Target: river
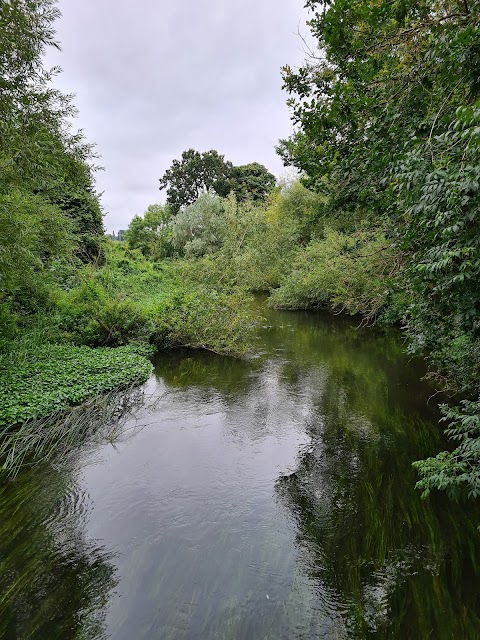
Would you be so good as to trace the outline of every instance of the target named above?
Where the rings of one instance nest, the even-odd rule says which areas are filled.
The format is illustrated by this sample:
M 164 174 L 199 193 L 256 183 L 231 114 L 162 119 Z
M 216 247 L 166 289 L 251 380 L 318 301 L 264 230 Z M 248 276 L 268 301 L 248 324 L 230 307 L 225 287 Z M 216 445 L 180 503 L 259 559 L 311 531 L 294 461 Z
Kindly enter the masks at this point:
M 407 358 L 399 333 L 357 328 L 355 321 L 316 313 L 263 311 L 264 320 L 256 344 L 256 357 L 246 360 L 227 359 L 207 352 L 163 352 L 145 391 L 157 401 L 147 401 L 116 441 L 83 447 L 70 457 L 24 471 L 13 481 L 0 485 L 0 637 L 5 639 L 224 640 L 358 639 L 465 640 L 480 638 L 479 539 L 479 508 L 452 504 L 441 494 L 421 501 L 410 462 L 437 452 L 443 447 L 431 388 L 419 379 L 425 373 L 421 362 Z

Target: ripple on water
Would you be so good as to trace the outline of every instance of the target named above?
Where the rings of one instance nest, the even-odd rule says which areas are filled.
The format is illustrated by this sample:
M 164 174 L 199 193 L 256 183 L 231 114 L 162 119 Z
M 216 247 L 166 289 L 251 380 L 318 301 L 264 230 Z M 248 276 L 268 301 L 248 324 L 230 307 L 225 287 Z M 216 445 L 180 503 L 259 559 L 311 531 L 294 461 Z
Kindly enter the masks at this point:
M 158 395 L 159 401 L 128 424 L 128 435 L 113 444 L 86 449 L 76 461 L 42 475 L 26 474 L 18 479 L 17 494 L 9 497 L 0 521 L 0 580 L 10 577 L 2 592 L 14 594 L 0 612 L 0 638 L 4 619 L 21 639 L 20 625 L 41 615 L 46 637 L 128 640 L 215 640 L 396 639 L 478 640 L 480 597 L 476 588 L 480 561 L 473 506 L 468 513 L 437 498 L 422 502 L 415 490 L 411 461 L 439 449 L 436 423 L 417 413 L 428 395 L 413 364 L 403 359 L 395 338 L 361 331 L 343 321 L 322 320 L 321 314 L 286 314 L 262 310 L 270 318 L 259 338 L 259 354 L 250 361 L 236 361 L 202 353 L 164 353 L 148 386 L 149 393 Z

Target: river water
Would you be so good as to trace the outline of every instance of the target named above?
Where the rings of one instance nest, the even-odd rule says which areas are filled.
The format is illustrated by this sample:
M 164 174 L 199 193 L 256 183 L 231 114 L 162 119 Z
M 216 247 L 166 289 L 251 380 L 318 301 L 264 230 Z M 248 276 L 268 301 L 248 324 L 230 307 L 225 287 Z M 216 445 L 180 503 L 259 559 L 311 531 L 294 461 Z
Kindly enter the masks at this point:
M 263 310 L 265 320 L 256 345 L 257 356 L 249 361 L 228 359 L 204 352 L 162 353 L 146 389 L 157 401 L 148 401 L 116 442 L 83 448 L 66 460 L 30 469 L 0 488 L 0 637 L 5 639 L 230 640 L 350 639 L 354 638 L 464 640 L 480 638 L 479 508 L 453 505 L 440 494 L 421 501 L 410 462 L 437 452 L 442 447 L 431 389 L 421 381 L 422 365 L 405 357 L 399 334 L 356 328 L 354 322 L 317 313 L 293 313 Z

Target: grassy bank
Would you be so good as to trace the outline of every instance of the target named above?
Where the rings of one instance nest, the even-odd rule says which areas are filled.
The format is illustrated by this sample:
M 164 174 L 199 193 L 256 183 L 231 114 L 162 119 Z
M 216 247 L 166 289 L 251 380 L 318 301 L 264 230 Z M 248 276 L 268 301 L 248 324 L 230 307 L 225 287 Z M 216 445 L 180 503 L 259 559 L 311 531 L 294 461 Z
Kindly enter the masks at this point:
M 2 341 L 0 355 L 0 429 L 45 417 L 99 395 L 143 383 L 151 373 L 152 367 L 148 359 L 157 349 L 183 347 L 209 350 L 228 355 L 240 355 L 247 351 L 250 343 L 249 338 L 254 322 L 248 311 L 249 298 L 245 291 L 224 285 L 210 286 L 195 277 L 192 265 L 180 260 L 166 260 L 157 264 L 148 260 L 138 251 L 123 245 L 105 242 L 105 261 L 102 266 L 70 264 L 53 265 L 52 271 L 62 275 L 50 289 L 48 298 L 31 316 L 9 317 L 11 335 Z

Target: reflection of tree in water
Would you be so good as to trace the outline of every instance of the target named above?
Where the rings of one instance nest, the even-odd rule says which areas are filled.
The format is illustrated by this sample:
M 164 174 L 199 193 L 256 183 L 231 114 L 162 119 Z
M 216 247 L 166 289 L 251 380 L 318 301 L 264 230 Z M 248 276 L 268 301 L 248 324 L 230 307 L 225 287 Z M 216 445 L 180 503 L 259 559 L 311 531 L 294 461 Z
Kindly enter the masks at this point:
M 293 514 L 298 529 L 297 538 L 301 564 L 306 572 L 318 585 L 318 592 L 332 591 L 352 637 L 464 639 L 477 638 L 480 627 L 480 596 L 475 585 L 480 553 L 477 543 L 478 508 L 467 518 L 464 508 L 458 508 L 439 496 L 423 502 L 414 488 L 415 476 L 409 464 L 423 451 L 430 449 L 436 434 L 418 420 L 406 419 L 398 407 L 390 404 L 387 411 L 376 403 L 368 413 L 368 402 L 355 392 L 356 385 L 351 380 L 347 388 L 338 382 L 343 376 L 330 375 L 318 404 L 318 415 L 307 425 L 312 445 L 299 454 L 297 471 L 277 479 L 276 493 Z
M 416 362 L 409 362 L 397 335 L 358 331 L 354 324 L 310 314 L 273 314 L 272 325 L 263 329 L 259 346 L 264 356 L 255 361 L 235 361 L 204 354 L 170 356 L 162 361 L 156 371 L 172 389 L 195 387 L 189 392 L 197 404 L 198 392 L 208 399 L 216 394 L 227 401 L 227 426 L 241 437 L 263 437 L 300 421 L 311 438 L 311 445 L 300 454 L 296 472 L 278 479 L 275 492 L 295 517 L 301 570 L 314 584 L 313 591 L 320 602 L 316 613 L 314 604 L 304 607 L 311 592 L 300 579 L 301 597 L 293 596 L 293 609 L 299 611 L 299 625 L 307 608 L 319 619 L 310 626 L 318 631 L 325 623 L 325 609 L 333 616 L 343 616 L 349 637 L 404 638 L 477 639 L 480 626 L 480 598 L 476 584 L 475 566 L 480 566 L 476 526 L 480 520 L 477 508 L 468 520 L 464 508 L 454 506 L 439 495 L 423 502 L 414 488 L 416 477 L 410 462 L 439 450 L 439 431 L 425 404 L 431 390 L 418 382 L 423 372 Z M 343 637 L 335 619 L 331 627 Z M 192 406 L 188 395 L 184 406 Z
M 47 640 L 91 639 L 104 637 L 104 620 L 110 592 L 116 585 L 115 569 L 111 554 L 93 541 L 85 540 L 83 523 L 88 514 L 88 496 L 82 495 L 68 473 L 38 467 L 19 475 L 15 481 L 0 485 L 0 631 L 0 638 L 11 640 L 30 639 Z
M 204 351 L 195 351 L 178 350 L 159 354 L 155 363 L 155 374 L 164 380 L 167 385 L 172 388 L 182 388 L 195 387 L 207 390 L 214 390 L 226 398 L 233 399 L 245 392 L 252 383 L 251 374 L 260 367 L 260 361 L 253 359 L 239 359 L 231 358 Z

